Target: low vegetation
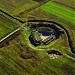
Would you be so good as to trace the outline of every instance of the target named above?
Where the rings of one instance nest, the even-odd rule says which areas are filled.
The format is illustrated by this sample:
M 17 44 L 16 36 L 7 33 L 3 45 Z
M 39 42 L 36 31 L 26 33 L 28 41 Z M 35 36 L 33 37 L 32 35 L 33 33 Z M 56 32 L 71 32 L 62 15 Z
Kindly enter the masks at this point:
M 57 40 L 55 40 L 48 45 L 42 45 L 38 47 L 33 46 L 30 42 L 28 37 L 30 36 L 31 30 L 29 27 L 31 27 L 32 24 L 38 24 L 34 22 L 35 23 L 30 22 L 29 24 L 28 22 L 28 27 L 24 27 L 24 28 L 11 35 L 11 36 L 4 40 L 5 41 L 0 42 L 0 75 L 75 75 L 75 54 L 72 53 L 69 46 L 68 38 L 66 34 L 66 33 L 62 28 L 62 31 L 64 31 L 64 34 L 60 36 Z M 0 39 L 1 39 L 10 33 L 14 30 L 15 30 L 19 27 L 25 24 L 22 23 L 26 22 L 26 18 L 28 20 L 44 20 L 56 22 L 60 24 L 61 25 L 66 28 L 70 35 L 71 40 L 73 40 L 69 42 L 72 43 L 72 44 L 75 49 L 75 23 L 73 20 L 74 14 L 75 14 L 73 9 L 71 12 L 71 8 L 68 7 L 69 6 L 70 6 L 74 8 L 73 3 L 74 5 L 73 0 L 67 1 L 69 0 L 65 0 L 59 1 L 66 4 L 68 4 L 67 8 L 66 5 L 64 8 L 64 5 L 54 2 L 60 0 L 52 0 L 45 4 L 42 4 L 46 1 L 49 1 L 47 0 L 40 0 L 40 2 L 39 2 L 36 0 L 0 0 L 0 10 L 2 10 L 7 13 L 10 14 L 8 15 L 7 14 L 0 12 Z M 54 50 L 58 51 L 61 55 L 53 54 L 48 54 L 46 49 L 50 50 Z M 12 15 L 14 17 L 9 16 L 10 15 Z M 62 15 L 65 13 L 65 16 Z M 50 9 L 48 8 L 49 6 L 50 8 Z M 66 10 L 66 14 L 65 12 Z M 19 20 L 20 18 L 20 22 Z M 71 18 L 72 20 L 70 20 Z M 50 10 L 47 10 L 48 9 Z M 28 35 L 25 35 L 26 34 Z

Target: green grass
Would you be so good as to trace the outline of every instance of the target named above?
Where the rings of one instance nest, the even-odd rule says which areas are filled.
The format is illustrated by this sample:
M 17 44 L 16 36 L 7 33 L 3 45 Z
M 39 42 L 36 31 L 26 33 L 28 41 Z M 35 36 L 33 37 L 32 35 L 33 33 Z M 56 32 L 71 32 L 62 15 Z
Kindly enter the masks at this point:
M 51 0 L 55 2 L 63 3 L 63 5 L 72 6 L 70 7 L 75 7 L 75 3 L 74 5 L 75 0 Z
M 31 0 L 15 0 L 11 1 L 11 0 L 10 1 L 4 0 L 0 0 L 0 9 L 16 17 L 20 16 L 18 17 L 20 17 L 25 13 L 29 12 L 29 10 L 33 10 L 34 7 L 35 9 L 35 5 L 36 7 L 39 3 L 35 1 Z
M 49 75 L 50 73 L 51 75 L 60 75 L 61 74 L 61 75 L 71 75 L 71 74 L 74 75 L 75 73 L 74 69 L 75 69 L 75 64 L 74 64 L 74 60 L 70 58 L 68 58 L 68 56 L 64 56 L 57 59 L 54 59 L 54 60 L 51 59 L 47 56 L 47 52 L 46 51 L 37 51 L 37 52 L 28 46 L 27 44 L 27 41 L 29 42 L 28 40 L 27 41 L 26 40 L 24 40 L 23 36 L 25 35 L 25 32 L 28 34 L 27 36 L 25 36 L 25 39 L 28 39 L 28 37 L 30 32 L 26 32 L 27 30 L 25 29 L 26 31 L 23 32 L 24 34 L 21 34 L 22 32 L 21 33 L 19 33 L 19 35 L 17 36 L 15 34 L 16 38 L 12 39 L 11 41 L 8 41 L 9 42 L 9 45 L 7 45 L 1 48 L 0 48 L 0 73 L 1 73 L 1 75 L 16 75 L 17 73 L 18 75 Z M 14 36 L 11 37 L 10 39 L 13 38 Z M 26 41 L 24 42 L 24 41 Z M 23 56 L 21 57 L 21 56 Z M 70 70 L 68 71 L 68 70 Z M 28 28 L 27 28 L 28 29 Z M 7 60 L 6 60 L 7 59 Z
M 7 42 L 10 42 L 10 45 L 6 46 L 2 48 L 0 48 L 0 75 L 30 75 L 31 74 L 31 70 L 32 72 L 34 68 L 32 65 L 35 65 L 35 67 L 37 62 L 34 61 L 36 60 L 35 57 L 38 58 L 37 53 L 33 50 L 26 47 L 23 42 L 21 34 L 20 36 L 19 34 L 16 38 L 10 41 Z M 22 54 L 24 58 L 21 57 Z M 12 37 L 11 40 L 13 37 L 12 35 Z M 38 62 L 38 59 L 37 60 Z
M 0 14 L 0 40 L 10 33 L 12 32 L 20 26 L 20 25 L 21 24 L 16 21 L 1 13 Z
M 72 75 L 70 74 L 74 75 L 75 73 L 74 68 L 75 70 L 75 65 L 71 63 L 74 63 L 74 60 L 72 60 L 64 56 L 62 57 L 60 57 L 54 60 L 49 58 L 47 55 L 42 52 L 38 53 L 41 55 L 42 54 L 41 58 L 42 56 L 43 58 L 42 57 L 43 61 L 40 65 L 39 63 L 39 67 L 38 65 L 33 73 L 33 75 L 36 75 L 37 72 L 37 75 L 42 74 L 42 73 L 45 74 L 50 75 L 48 74 L 55 75 L 61 75 L 59 74 L 64 75 Z M 43 55 L 44 55 L 44 56 L 43 57 Z M 70 61 L 70 62 L 69 63 L 69 61 Z M 38 71 L 39 71 L 39 72 L 38 73 Z
M 10 0 L 9 1 L 7 0 L 0 0 L 0 9 L 2 9 L 6 11 L 13 12 L 13 10 L 14 10 L 25 4 L 26 4 L 30 1 L 32 0 L 12 0 L 14 1 Z
M 28 3 L 23 5 L 15 10 L 14 10 L 12 14 L 14 15 L 18 15 L 22 13 L 22 14 L 26 11 L 36 6 L 37 4 L 38 6 L 38 3 L 33 1 L 32 1 L 28 2 Z
M 75 24 L 75 11 L 73 11 L 70 9 L 65 7 L 65 8 L 60 5 L 53 2 L 49 2 L 45 4 L 40 8 L 43 10 L 47 12 L 57 16 L 65 20 L 74 24 Z
M 66 56 L 64 54 L 64 56 L 57 59 L 51 60 L 53 59 L 51 59 L 47 56 L 47 52 L 42 50 L 38 50 L 37 52 L 30 48 L 29 48 L 30 46 L 26 44 L 29 44 L 30 42 L 28 38 L 30 34 L 31 31 L 26 29 L 25 30 L 23 33 L 23 35 L 21 34 L 15 38 L 9 41 L 6 42 L 9 42 L 9 45 L 5 45 L 4 47 L 0 48 L 0 75 L 75 75 L 75 58 L 71 57 L 73 58 L 67 57 L 70 55 Z M 8 17 L 2 14 L 1 13 L 0 20 L 0 37 L 3 36 L 3 37 L 7 34 L 8 34 L 18 27 L 20 24 L 16 22 Z M 30 14 L 31 16 L 35 16 L 36 19 L 43 19 L 47 18 L 49 20 L 55 19 L 52 21 L 56 21 L 57 19 L 57 17 L 56 16 L 60 17 L 59 19 L 60 19 L 58 23 L 64 26 L 64 27 L 69 26 L 69 22 L 66 24 L 64 24 L 64 21 L 60 18 L 63 18 L 65 20 L 67 19 L 64 17 L 62 17 L 59 15 L 55 13 L 53 13 L 49 11 L 50 13 L 43 12 L 41 9 L 41 11 L 37 10 L 35 14 L 35 12 Z M 66 39 L 68 38 L 64 37 L 60 39 L 55 43 L 52 47 L 51 45 L 51 49 L 61 50 L 61 52 L 65 52 L 66 50 L 66 53 L 69 52 L 69 49 L 65 47 L 68 47 L 68 44 Z M 28 3 L 29 0 L 9 0 L 9 4 L 7 7 L 6 3 L 4 3 L 8 0 L 1 0 L 0 1 L 0 6 L 4 4 L 2 4 L 1 3 L 3 1 L 5 2 L 3 3 L 6 5 L 6 9 L 5 7 L 3 8 L 5 11 L 7 10 L 10 12 L 14 12 L 11 10 L 15 10 L 13 9 L 9 9 L 13 6 L 10 5 L 12 4 L 18 8 L 19 6 L 20 8 L 20 2 L 21 4 L 21 5 L 25 3 L 25 1 L 27 1 Z M 25 59 L 21 57 L 22 53 L 23 55 L 26 59 Z M 57 15 L 53 17 L 52 18 L 51 14 Z M 75 57 L 75 54 L 74 56 L 71 52 L 71 55 Z M 34 48 L 35 48 L 36 51 L 37 49 L 38 48 L 33 47 Z M 52 9 L 54 12 L 54 7 Z M 69 15 L 73 13 L 68 13 Z M 69 31 L 70 29 L 67 30 L 70 32 L 72 31 Z M 9 8 L 7 9 L 7 8 L 9 5 Z M 74 37 L 73 35 L 70 36 Z M 15 1 L 15 3 L 13 2 Z M 58 6 L 57 4 L 56 6 Z M 61 6 L 60 8 L 62 8 Z M 62 11 L 61 9 L 60 11 Z

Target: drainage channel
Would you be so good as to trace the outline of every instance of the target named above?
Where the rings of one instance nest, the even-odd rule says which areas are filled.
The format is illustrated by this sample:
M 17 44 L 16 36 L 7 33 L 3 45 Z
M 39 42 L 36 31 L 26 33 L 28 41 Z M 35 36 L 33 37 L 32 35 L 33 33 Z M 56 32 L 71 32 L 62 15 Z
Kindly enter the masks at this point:
M 53 23 L 57 26 L 58 26 L 63 29 L 66 33 L 68 40 L 69 46 L 71 50 L 72 53 L 75 54 L 75 50 L 74 41 L 73 43 L 71 37 L 70 39 L 71 36 L 66 28 L 61 25 L 57 23 L 52 21 L 40 20 L 28 20 L 29 24 L 31 22 L 35 23 L 33 22 L 45 23 L 45 22 L 49 23 Z

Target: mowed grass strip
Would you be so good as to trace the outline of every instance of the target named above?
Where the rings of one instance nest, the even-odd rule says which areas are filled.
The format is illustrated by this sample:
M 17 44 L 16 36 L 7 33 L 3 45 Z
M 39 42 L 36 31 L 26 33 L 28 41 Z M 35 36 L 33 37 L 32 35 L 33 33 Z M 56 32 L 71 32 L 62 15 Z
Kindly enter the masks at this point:
M 75 11 L 72 10 L 68 8 L 64 7 L 61 5 L 57 4 L 53 2 L 49 2 L 47 3 L 42 6 L 41 5 L 41 9 L 47 12 L 57 16 L 61 18 L 74 24 L 75 24 Z

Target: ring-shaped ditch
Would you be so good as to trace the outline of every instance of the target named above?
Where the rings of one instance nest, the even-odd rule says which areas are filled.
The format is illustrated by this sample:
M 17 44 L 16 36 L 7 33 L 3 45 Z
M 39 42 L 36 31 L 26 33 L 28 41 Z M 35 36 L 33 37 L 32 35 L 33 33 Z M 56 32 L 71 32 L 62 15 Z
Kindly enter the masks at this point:
M 24 31 L 24 35 L 25 41 L 27 44 L 28 45 L 32 48 L 36 50 L 36 49 L 43 50 L 48 49 L 49 51 L 50 45 L 53 41 L 54 41 L 58 39 L 61 34 L 64 34 L 64 31 L 63 31 L 59 28 L 54 25 L 56 24 L 45 24 L 41 23 L 43 24 L 39 23 L 35 24 L 34 23 L 29 27 L 25 27 Z

